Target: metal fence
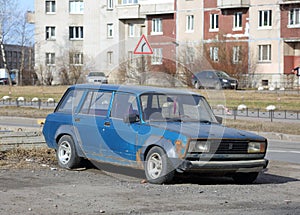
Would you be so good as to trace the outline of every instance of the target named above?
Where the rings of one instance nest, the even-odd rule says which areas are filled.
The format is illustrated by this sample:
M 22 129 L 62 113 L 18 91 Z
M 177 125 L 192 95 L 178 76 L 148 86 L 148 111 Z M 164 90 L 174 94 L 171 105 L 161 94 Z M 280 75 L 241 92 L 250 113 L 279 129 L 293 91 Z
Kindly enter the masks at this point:
M 268 111 L 263 109 L 249 109 L 247 108 L 243 110 L 238 110 L 235 108 L 230 108 L 222 109 L 214 108 L 213 110 L 216 115 L 227 116 L 232 116 L 235 120 L 239 117 L 259 118 L 266 119 L 270 119 L 271 123 L 274 119 L 294 120 L 300 120 L 300 111 L 296 111 L 278 110 L 272 110 Z

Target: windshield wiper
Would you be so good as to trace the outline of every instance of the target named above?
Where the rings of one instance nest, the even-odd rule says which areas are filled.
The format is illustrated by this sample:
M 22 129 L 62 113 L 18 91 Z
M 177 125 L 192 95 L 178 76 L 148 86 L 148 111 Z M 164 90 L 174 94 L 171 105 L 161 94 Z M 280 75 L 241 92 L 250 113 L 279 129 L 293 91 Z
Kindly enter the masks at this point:
M 168 121 L 181 122 L 182 122 L 182 119 L 178 117 L 173 117 L 175 118 L 164 118 Z
M 213 123 L 212 122 L 208 120 L 200 120 L 200 123 L 209 124 Z

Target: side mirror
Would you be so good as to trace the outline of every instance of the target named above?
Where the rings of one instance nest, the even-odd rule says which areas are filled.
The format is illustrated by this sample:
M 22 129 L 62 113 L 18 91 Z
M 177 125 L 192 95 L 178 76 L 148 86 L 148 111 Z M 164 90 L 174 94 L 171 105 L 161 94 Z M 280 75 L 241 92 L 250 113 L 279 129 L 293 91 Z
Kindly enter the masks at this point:
M 126 123 L 131 123 L 129 124 L 133 123 L 141 121 L 140 120 L 138 115 L 136 114 L 130 114 L 125 116 L 124 115 L 123 122 Z
M 219 116 L 215 116 L 216 119 L 218 123 L 222 124 L 223 118 Z

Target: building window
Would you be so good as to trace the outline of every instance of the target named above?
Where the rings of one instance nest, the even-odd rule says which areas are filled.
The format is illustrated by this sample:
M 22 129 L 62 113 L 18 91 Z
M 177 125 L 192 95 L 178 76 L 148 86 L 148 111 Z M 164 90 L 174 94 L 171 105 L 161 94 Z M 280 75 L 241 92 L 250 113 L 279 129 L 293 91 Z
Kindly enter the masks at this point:
M 55 27 L 49 26 L 47 26 L 46 29 L 46 40 L 55 40 Z
M 122 4 L 124 5 L 125 4 L 137 4 L 138 2 L 138 0 L 122 0 Z
M 300 9 L 298 8 L 293 8 L 295 9 L 291 9 L 289 12 L 289 26 L 294 27 L 300 27 Z
M 242 28 L 242 12 L 236 12 L 235 14 L 234 12 L 234 16 L 233 29 L 236 30 L 241 30 Z
M 107 24 L 107 38 L 113 38 L 114 34 L 113 28 L 113 24 L 112 23 L 108 23 L 110 24 Z
M 46 10 L 45 9 L 46 13 L 55 13 L 56 11 L 56 1 L 54 0 L 47 0 L 46 3 L 46 8 L 45 6 Z
M 70 13 L 75 14 L 82 14 L 84 10 L 84 4 L 83 0 L 70 0 L 69 3 L 69 9 Z
M 273 26 L 272 25 L 272 11 L 270 10 L 267 10 L 263 11 L 259 11 L 259 27 L 264 28 Z
M 135 25 L 130 23 L 129 25 L 128 23 L 128 36 L 131 37 L 135 37 Z
M 217 14 L 210 14 L 210 30 L 213 31 L 218 31 L 219 29 L 219 15 Z
M 69 29 L 69 39 L 72 40 L 82 40 L 83 38 L 83 26 L 70 26 Z
M 271 60 L 271 45 L 259 45 L 259 62 L 270 62 Z
M 155 48 L 153 49 L 152 62 L 151 60 L 152 65 L 158 65 L 162 64 L 162 48 Z
M 240 55 L 241 47 L 239 46 L 234 46 L 233 49 L 233 56 L 232 60 L 234 64 L 236 64 L 240 62 Z
M 187 47 L 186 52 L 186 62 L 187 64 L 194 63 L 195 59 L 195 48 L 193 47 Z
M 55 53 L 46 53 L 46 56 L 45 63 L 47 66 L 51 65 L 55 65 Z
M 186 17 L 186 31 L 189 32 L 193 32 L 194 30 L 194 15 L 189 15 L 187 16 Z
M 108 65 L 112 65 L 113 63 L 113 52 L 112 51 L 108 51 L 107 54 L 107 61 Z
M 73 65 L 83 65 L 83 53 L 79 52 L 77 53 L 70 53 L 70 64 Z
M 163 33 L 162 28 L 162 19 L 158 18 L 154 18 L 153 20 L 152 18 L 152 30 L 151 34 L 161 34 Z
M 107 8 L 108 10 L 112 10 L 114 6 L 113 1 L 114 0 L 107 0 Z
M 217 47 L 210 47 L 210 57 L 212 61 L 217 62 L 219 61 L 218 54 L 219 54 L 218 51 L 219 53 L 219 48 Z

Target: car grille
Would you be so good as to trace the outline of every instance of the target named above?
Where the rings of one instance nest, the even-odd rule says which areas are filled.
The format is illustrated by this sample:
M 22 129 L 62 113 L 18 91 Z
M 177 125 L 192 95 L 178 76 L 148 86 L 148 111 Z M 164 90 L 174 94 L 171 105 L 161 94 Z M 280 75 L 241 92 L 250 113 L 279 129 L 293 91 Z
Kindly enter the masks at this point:
M 219 143 L 215 142 L 211 144 L 210 149 L 210 153 L 219 154 L 242 154 L 247 153 L 248 149 L 248 142 L 242 141 L 233 141 L 223 140 L 223 141 Z

